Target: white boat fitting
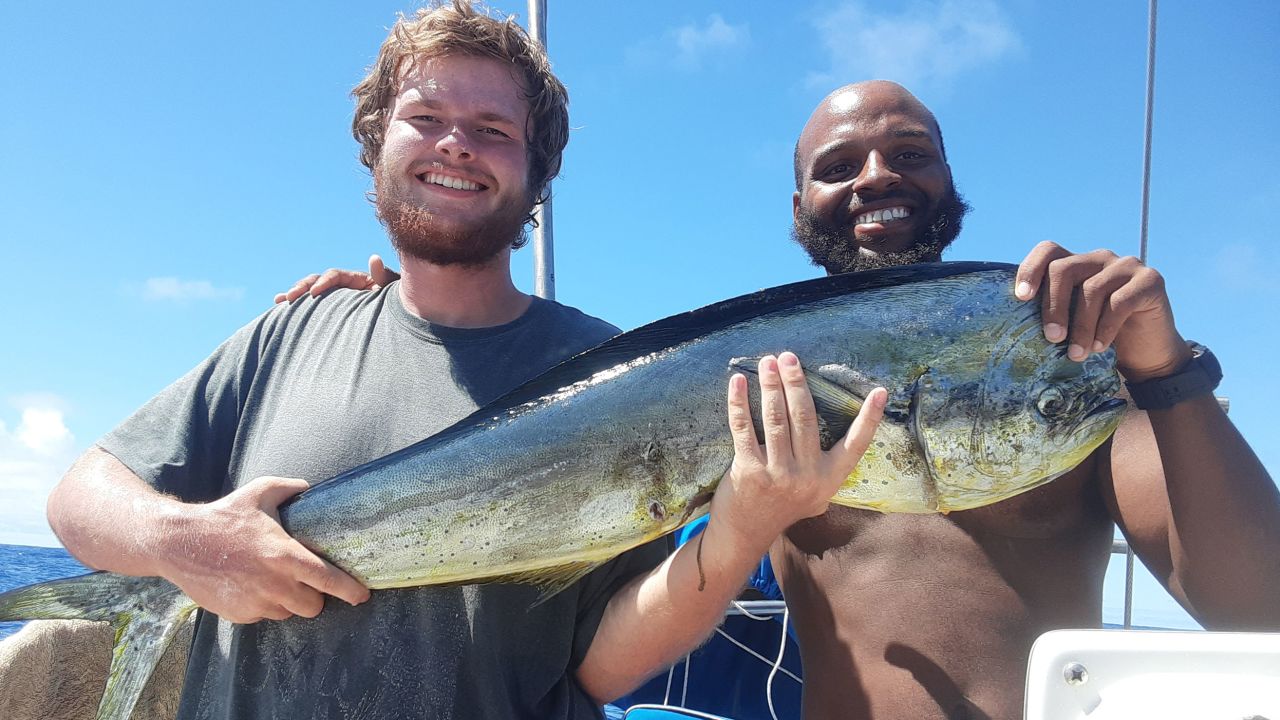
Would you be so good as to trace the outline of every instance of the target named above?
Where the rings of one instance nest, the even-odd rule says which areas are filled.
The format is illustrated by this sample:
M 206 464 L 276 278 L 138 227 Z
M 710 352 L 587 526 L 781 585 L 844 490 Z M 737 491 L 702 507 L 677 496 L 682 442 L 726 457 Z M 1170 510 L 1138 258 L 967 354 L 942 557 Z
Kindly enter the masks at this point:
M 1107 720 L 1151 718 L 1166 720 L 1280 720 L 1280 634 L 1220 632 L 1104 629 L 1100 630 L 1058 630 L 1045 633 L 1034 643 L 1029 659 L 1024 720 Z

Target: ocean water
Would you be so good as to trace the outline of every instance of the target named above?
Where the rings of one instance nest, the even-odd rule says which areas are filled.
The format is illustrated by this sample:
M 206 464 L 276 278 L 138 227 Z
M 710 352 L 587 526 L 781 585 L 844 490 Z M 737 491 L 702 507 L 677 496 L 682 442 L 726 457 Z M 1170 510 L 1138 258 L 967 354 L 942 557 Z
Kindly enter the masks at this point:
M 0 544 L 0 591 L 38 582 L 82 574 L 90 570 L 75 560 L 62 547 L 52 548 Z M 0 640 L 18 631 L 24 623 L 20 622 L 2 622 L 0 626 Z

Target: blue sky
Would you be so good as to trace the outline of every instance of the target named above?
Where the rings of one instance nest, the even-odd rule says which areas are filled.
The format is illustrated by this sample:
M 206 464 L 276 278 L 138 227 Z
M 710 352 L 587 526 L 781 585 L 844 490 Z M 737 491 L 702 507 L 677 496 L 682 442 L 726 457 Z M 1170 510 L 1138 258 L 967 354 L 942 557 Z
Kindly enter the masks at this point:
M 13 299 L 0 342 L 0 543 L 52 544 L 43 516 L 44 496 L 73 457 L 270 304 L 272 295 L 305 273 L 333 266 L 362 267 L 370 252 L 391 253 L 363 195 L 371 183 L 356 160 L 348 90 L 360 79 L 401 4 L 373 2 L 92 3 L 69 0 L 54 11 L 37 3 L 0 4 L 0 267 Z M 1017 262 L 1038 240 L 1050 238 L 1078 251 L 1104 247 L 1136 255 L 1138 240 L 1147 3 L 1139 0 L 1042 3 L 1026 0 L 614 3 L 550 0 L 548 42 L 554 67 L 570 89 L 573 132 L 554 197 L 558 299 L 626 328 L 726 297 L 819 274 L 789 240 L 792 143 L 814 104 L 838 84 L 877 76 L 911 87 L 939 116 L 958 187 L 975 208 L 949 258 Z M 1223 363 L 1232 416 L 1274 475 L 1280 469 L 1273 309 L 1280 304 L 1275 211 L 1280 208 L 1279 82 L 1280 4 L 1241 2 L 1164 4 L 1160 13 L 1149 263 L 1164 272 L 1182 333 L 1210 345 Z M 1137 620 L 1159 624 L 1189 623 L 1150 579 L 1141 579 Z M 516 255 L 517 284 L 532 290 L 532 251 Z M 1115 572 L 1108 580 L 1107 620 L 1119 618 Z M 495 7 L 522 15 L 524 2 L 498 2 Z

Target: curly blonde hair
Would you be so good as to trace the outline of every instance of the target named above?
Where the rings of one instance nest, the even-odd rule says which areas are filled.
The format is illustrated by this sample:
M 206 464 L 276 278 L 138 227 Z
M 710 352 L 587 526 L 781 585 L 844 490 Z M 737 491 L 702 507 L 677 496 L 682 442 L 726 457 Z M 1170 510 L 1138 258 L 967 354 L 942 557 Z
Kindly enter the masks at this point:
M 536 206 L 547 199 L 549 182 L 559 173 L 563 150 L 568 140 L 567 89 L 553 73 L 545 53 L 510 16 L 498 19 L 476 9 L 469 0 L 453 0 L 447 6 L 438 1 L 430 7 L 419 9 L 412 18 L 400 15 L 380 49 L 378 57 L 366 76 L 352 91 L 356 104 L 352 127 L 353 135 L 361 145 L 360 161 L 373 172 L 382 153 L 388 114 L 395 97 L 405 62 L 423 58 L 459 55 L 490 58 L 513 65 L 522 74 L 530 111 L 526 140 L 529 166 L 528 181 L 531 202 Z

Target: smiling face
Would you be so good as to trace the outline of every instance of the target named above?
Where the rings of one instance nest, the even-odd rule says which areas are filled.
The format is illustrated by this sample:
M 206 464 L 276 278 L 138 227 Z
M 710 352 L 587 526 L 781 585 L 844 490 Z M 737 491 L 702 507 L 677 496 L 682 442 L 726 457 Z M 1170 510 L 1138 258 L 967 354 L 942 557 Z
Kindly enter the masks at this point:
M 527 127 L 530 109 L 523 88 L 510 69 L 494 59 L 463 55 L 428 57 L 406 65 L 387 115 L 384 144 L 374 174 L 377 211 L 398 251 L 440 265 L 481 266 L 509 250 L 532 206 L 528 182 Z
M 890 82 L 877 81 L 848 86 L 828 96 L 812 115 L 797 144 L 797 191 L 793 197 L 796 238 L 816 262 L 832 273 L 936 259 L 956 235 L 967 206 L 955 191 L 950 171 L 943 154 L 941 136 L 932 114 L 904 88 Z

